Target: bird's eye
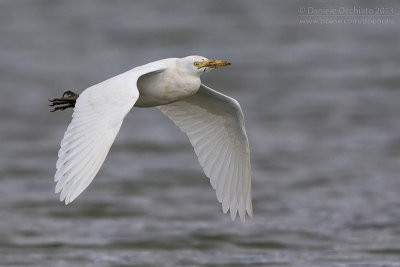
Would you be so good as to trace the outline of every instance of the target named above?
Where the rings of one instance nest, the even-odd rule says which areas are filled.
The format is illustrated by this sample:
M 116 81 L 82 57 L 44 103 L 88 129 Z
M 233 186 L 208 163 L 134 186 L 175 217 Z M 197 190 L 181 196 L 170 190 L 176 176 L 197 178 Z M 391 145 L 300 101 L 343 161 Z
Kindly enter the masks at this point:
M 200 63 L 199 62 L 195 62 L 192 64 L 196 67 L 199 67 L 200 65 Z

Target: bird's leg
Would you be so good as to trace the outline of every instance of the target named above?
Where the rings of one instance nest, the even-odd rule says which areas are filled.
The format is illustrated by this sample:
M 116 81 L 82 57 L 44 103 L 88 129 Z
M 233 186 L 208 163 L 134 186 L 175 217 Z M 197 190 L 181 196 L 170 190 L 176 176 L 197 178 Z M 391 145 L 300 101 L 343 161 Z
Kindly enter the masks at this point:
M 76 99 L 80 96 L 71 91 L 67 91 L 63 93 L 62 98 L 55 98 L 51 100 L 50 99 L 48 100 L 52 103 L 48 106 L 55 106 L 53 110 L 50 111 L 53 112 L 57 110 L 64 110 L 68 108 L 72 108 L 75 107 Z

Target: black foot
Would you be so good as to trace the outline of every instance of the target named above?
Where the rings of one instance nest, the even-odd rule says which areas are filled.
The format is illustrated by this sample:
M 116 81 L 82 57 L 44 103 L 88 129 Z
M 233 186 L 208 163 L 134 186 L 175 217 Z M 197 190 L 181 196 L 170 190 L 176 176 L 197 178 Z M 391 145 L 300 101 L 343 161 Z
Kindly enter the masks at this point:
M 64 110 L 68 108 L 72 108 L 75 107 L 76 100 L 79 96 L 79 95 L 74 93 L 71 91 L 67 91 L 63 93 L 62 98 L 57 98 L 50 100 L 49 98 L 49 100 L 52 104 L 48 105 L 50 106 L 54 106 L 56 107 L 52 110 L 50 111 L 53 112 L 59 110 Z

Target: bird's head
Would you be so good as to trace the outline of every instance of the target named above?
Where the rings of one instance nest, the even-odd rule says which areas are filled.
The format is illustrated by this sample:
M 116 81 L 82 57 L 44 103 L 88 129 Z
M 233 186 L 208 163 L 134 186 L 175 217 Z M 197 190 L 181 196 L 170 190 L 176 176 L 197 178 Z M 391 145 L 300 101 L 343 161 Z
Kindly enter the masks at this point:
M 227 61 L 217 60 L 210 60 L 204 57 L 200 56 L 188 56 L 180 59 L 181 63 L 186 69 L 189 72 L 194 73 L 200 76 L 203 72 L 208 72 L 219 67 L 230 65 L 231 65 L 231 63 Z

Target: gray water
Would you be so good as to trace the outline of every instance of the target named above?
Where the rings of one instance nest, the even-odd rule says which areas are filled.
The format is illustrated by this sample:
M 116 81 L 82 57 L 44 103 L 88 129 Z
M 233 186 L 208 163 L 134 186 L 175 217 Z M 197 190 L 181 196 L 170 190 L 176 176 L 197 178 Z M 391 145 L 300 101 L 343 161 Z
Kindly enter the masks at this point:
M 395 11 L 392 24 L 304 25 L 300 23 L 299 11 L 301 7 L 326 7 L 318 1 L 293 2 L 252 0 L 202 1 L 0 1 L 0 141 L 0 266 L 174 266 L 178 265 L 237 266 L 248 264 L 267 266 L 400 266 L 400 31 L 398 13 L 399 1 L 330 1 L 332 7 L 392 7 Z M 231 61 L 233 65 L 204 75 L 202 79 L 205 84 L 237 99 L 243 108 L 252 153 L 254 218 L 243 224 L 224 215 L 208 180 L 204 175 L 186 136 L 156 109 L 135 109 L 129 114 L 101 171 L 86 191 L 72 205 L 64 206 L 54 193 L 53 179 L 60 140 L 71 118 L 71 111 L 50 113 L 47 99 L 57 97 L 67 90 L 80 92 L 87 87 L 141 64 L 167 57 L 180 57 L 192 54 Z

